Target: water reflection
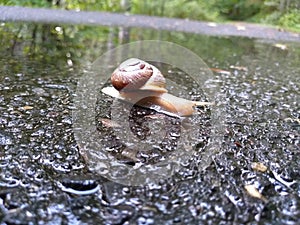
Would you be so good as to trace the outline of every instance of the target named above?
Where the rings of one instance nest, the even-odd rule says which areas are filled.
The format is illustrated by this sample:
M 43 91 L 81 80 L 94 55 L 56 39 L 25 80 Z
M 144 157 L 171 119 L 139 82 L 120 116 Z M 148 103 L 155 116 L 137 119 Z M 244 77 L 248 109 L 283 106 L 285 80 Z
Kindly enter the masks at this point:
M 0 36 L 1 38 L 1 52 L 5 52 L 11 55 L 29 58 L 46 63 L 53 64 L 53 59 L 56 59 L 56 63 L 57 67 L 63 67 L 68 65 L 68 60 L 72 61 L 74 65 L 82 64 L 87 66 L 103 53 L 121 44 L 128 43 L 134 41 L 147 39 L 152 40 L 162 40 L 174 42 L 193 50 L 197 54 L 207 61 L 211 60 L 215 62 L 214 58 L 218 58 L 219 63 L 227 61 L 234 62 L 235 58 L 241 56 L 247 52 L 247 54 L 256 53 L 254 42 L 249 39 L 233 38 L 223 38 L 204 36 L 174 32 L 159 31 L 150 29 L 146 30 L 138 28 L 119 28 L 71 26 L 48 24 L 22 24 L 2 23 Z M 235 48 L 234 55 L 231 50 Z

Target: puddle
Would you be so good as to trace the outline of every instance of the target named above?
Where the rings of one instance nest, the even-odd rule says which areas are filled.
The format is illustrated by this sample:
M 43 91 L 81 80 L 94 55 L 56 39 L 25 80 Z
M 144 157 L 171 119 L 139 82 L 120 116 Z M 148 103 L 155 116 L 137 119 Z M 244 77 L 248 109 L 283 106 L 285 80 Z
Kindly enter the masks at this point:
M 128 35 L 118 38 L 119 28 L 72 26 L 64 26 L 60 29 L 55 29 L 56 25 L 36 24 L 20 24 L 2 23 L 0 29 L 0 111 L 0 221 L 4 223 L 17 224 L 24 223 L 57 224 L 61 223 L 100 224 L 182 224 L 209 223 L 213 224 L 252 223 L 268 223 L 297 224 L 299 220 L 300 188 L 299 181 L 300 168 L 299 147 L 299 126 L 300 113 L 299 104 L 300 44 L 291 42 L 279 42 L 242 38 L 222 38 L 189 34 L 140 29 L 127 29 Z M 151 185 L 139 187 L 133 187 L 115 183 L 92 172 L 88 167 L 74 138 L 72 112 L 75 108 L 74 101 L 77 83 L 84 74 L 89 73 L 92 62 L 109 49 L 122 43 L 146 39 L 156 39 L 174 42 L 190 49 L 201 57 L 213 71 L 214 81 L 221 86 L 220 95 L 224 96 L 224 111 L 215 115 L 225 126 L 219 135 L 221 142 L 206 170 L 202 169 L 203 157 L 196 152 L 193 158 L 183 164 L 174 175 Z M 122 163 L 134 166 L 136 161 L 150 164 L 173 151 L 158 147 L 149 155 L 132 155 L 130 151 L 118 159 Z M 143 112 L 141 117 L 134 116 L 133 126 L 142 139 L 147 131 L 139 119 L 149 115 L 147 126 L 156 127 L 155 119 L 151 118 L 155 113 L 144 110 L 137 109 L 131 113 Z M 105 107 L 98 107 L 97 111 L 98 131 L 107 133 L 111 132 L 110 127 L 105 127 L 99 118 L 109 118 Z M 106 148 L 112 156 L 117 157 L 124 151 L 117 141 L 110 139 L 108 143 L 116 143 Z M 206 151 L 206 135 L 209 131 L 205 125 L 196 148 Z M 265 200 L 251 196 L 245 189 L 245 185 L 250 185 L 262 195 Z M 107 107 L 110 102 L 99 94 L 98 103 Z M 164 72 L 171 76 L 180 72 L 173 68 L 166 68 Z M 158 120 L 173 125 L 177 122 L 173 119 L 158 118 Z M 171 141 L 177 139 L 177 126 L 170 134 Z M 261 163 L 265 166 L 263 171 L 253 167 L 253 163 Z M 208 116 L 210 112 L 204 112 L 203 117 Z M 198 97 L 196 93 L 190 97 Z M 201 116 L 200 122 L 205 123 Z

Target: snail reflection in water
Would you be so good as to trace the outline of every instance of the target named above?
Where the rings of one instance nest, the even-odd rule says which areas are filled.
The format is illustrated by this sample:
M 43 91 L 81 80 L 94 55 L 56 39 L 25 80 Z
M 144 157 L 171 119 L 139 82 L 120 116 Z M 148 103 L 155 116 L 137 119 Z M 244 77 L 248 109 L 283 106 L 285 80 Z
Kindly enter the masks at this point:
M 106 87 L 102 89 L 102 92 L 113 97 L 144 107 L 152 109 L 159 112 L 173 116 L 183 117 L 192 115 L 195 111 L 195 106 L 201 106 L 212 105 L 212 103 L 206 102 L 192 101 L 178 97 L 168 93 L 167 89 L 165 87 L 166 80 L 160 71 L 154 66 L 146 62 L 136 58 L 132 58 L 125 61 L 112 73 L 111 80 L 113 87 Z

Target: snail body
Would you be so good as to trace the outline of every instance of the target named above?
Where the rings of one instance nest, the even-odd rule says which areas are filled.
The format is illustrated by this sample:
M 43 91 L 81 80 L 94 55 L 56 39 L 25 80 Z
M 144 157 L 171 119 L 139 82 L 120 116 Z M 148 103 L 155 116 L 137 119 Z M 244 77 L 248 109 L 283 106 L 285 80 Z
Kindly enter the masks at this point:
M 165 87 L 166 82 L 164 77 L 156 67 L 139 59 L 132 58 L 123 62 L 112 74 L 111 79 L 112 87 L 106 87 L 102 89 L 102 92 L 113 97 L 144 107 L 152 109 L 159 112 L 173 116 L 183 117 L 192 115 L 195 111 L 194 107 L 199 106 L 212 105 L 208 102 L 204 102 L 192 101 L 178 97 L 168 93 L 167 89 Z

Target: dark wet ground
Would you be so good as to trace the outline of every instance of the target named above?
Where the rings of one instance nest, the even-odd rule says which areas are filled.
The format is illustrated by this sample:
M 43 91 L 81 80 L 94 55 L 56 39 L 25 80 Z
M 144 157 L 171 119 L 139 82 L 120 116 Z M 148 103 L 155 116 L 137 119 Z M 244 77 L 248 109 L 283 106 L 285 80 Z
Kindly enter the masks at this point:
M 300 47 L 299 43 L 279 43 L 269 40 L 238 38 L 222 38 L 178 33 L 136 29 L 128 30 L 127 40 L 158 39 L 171 41 L 189 48 L 202 57 L 209 67 L 214 68 L 215 80 L 221 83 L 225 109 L 222 113 L 222 121 L 225 125 L 221 138 L 221 147 L 214 152 L 211 163 L 203 170 L 202 157 L 195 157 L 173 176 L 155 185 L 139 187 L 127 186 L 115 183 L 89 171 L 74 139 L 72 124 L 73 101 L 76 90 L 76 85 L 81 76 L 88 72 L 89 65 L 112 45 L 116 46 L 125 39 L 117 40 L 119 29 L 95 28 L 66 26 L 61 29 L 51 25 L 15 24 L 1 24 L 0 93 L 0 218 L 1 224 L 235 224 L 299 224 L 300 212 L 300 153 L 299 142 L 300 116 L 299 101 Z M 252 196 L 245 188 L 254 187 L 262 196 Z M 265 167 L 259 168 L 255 163 L 262 163 Z

